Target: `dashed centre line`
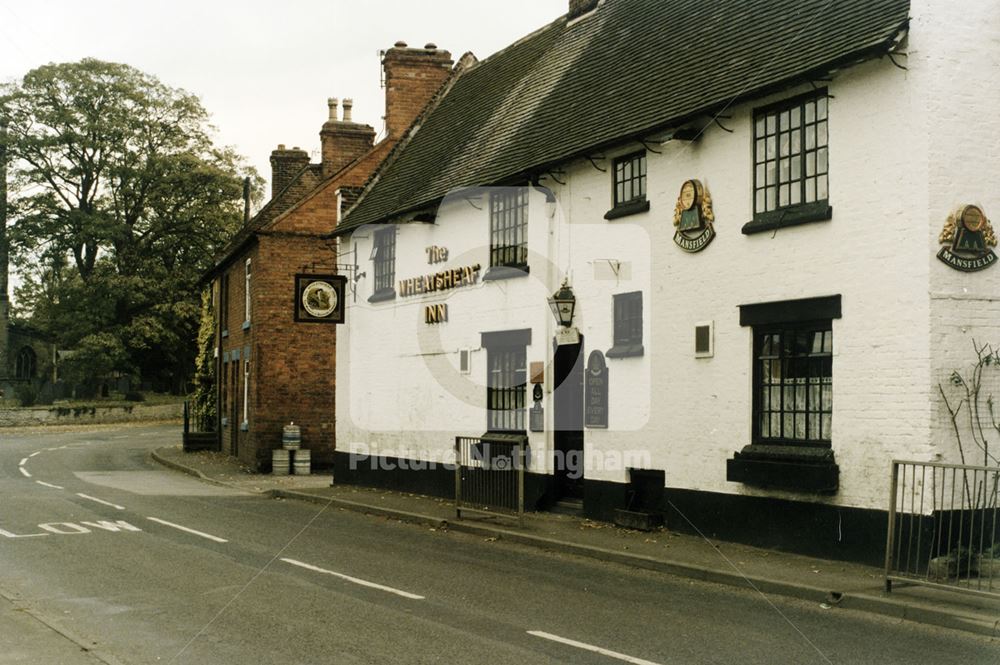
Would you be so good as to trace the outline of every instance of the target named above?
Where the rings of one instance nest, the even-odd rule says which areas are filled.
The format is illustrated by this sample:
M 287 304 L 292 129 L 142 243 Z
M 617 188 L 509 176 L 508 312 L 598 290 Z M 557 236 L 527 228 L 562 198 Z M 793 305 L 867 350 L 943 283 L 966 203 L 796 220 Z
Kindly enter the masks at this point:
M 40 485 L 59 490 L 63 490 L 66 489 L 62 486 L 57 485 L 38 480 L 34 481 Z
M 562 637 L 541 631 L 526 631 L 531 635 L 559 643 L 613 658 L 636 665 L 659 665 L 658 663 L 634 657 L 592 645 Z
M 147 517 L 148 520 L 186 532 L 211 540 L 218 543 L 228 543 L 226 539 L 221 538 L 177 524 L 153 517 Z
M 384 591 L 398 595 L 408 599 L 419 600 L 425 599 L 425 597 L 390 587 L 325 569 L 292 559 L 286 558 L 281 558 L 281 561 L 312 571 L 330 575 L 359 585 Z
M 124 510 L 126 507 L 116 504 L 94 497 L 81 493 L 77 493 L 76 495 L 82 498 L 115 508 L 119 510 Z

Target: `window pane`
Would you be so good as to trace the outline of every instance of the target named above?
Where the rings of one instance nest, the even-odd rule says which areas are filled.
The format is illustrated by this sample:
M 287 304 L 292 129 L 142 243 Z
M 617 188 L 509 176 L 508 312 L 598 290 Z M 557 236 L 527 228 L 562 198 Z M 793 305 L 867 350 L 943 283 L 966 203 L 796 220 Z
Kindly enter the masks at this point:
M 766 120 L 767 124 L 767 134 L 774 134 L 776 131 L 776 116 L 772 115 L 768 115 Z
M 782 111 L 779 116 L 779 130 L 787 130 L 789 123 L 789 111 Z
M 772 210 L 776 208 L 776 187 L 768 187 L 766 191 L 766 210 Z
M 776 136 L 769 136 L 766 140 L 766 155 L 767 159 L 776 159 Z
M 805 202 L 807 203 L 816 202 L 816 183 L 815 178 L 808 178 L 805 183 Z
M 790 159 L 786 158 L 780 160 L 779 165 L 779 178 L 780 182 L 787 182 L 790 178 Z
M 785 206 L 789 204 L 789 184 L 782 184 L 779 189 L 779 206 Z
M 756 120 L 755 127 L 755 135 L 760 136 L 764 134 L 765 130 L 765 120 L 763 116 L 759 116 Z
M 797 129 L 791 132 L 791 139 L 790 152 L 793 154 L 797 154 L 802 151 L 801 144 L 801 130 Z
M 821 120 L 826 119 L 827 115 L 827 97 L 821 97 L 816 101 L 817 107 L 817 118 Z
M 824 147 L 819 149 L 816 154 L 816 159 L 817 163 L 816 168 L 818 173 L 827 173 L 828 169 L 828 162 L 827 164 L 828 157 L 827 153 L 828 149 Z
M 817 189 L 816 196 L 817 200 L 824 200 L 828 199 L 827 175 L 822 175 L 817 178 Z
M 802 193 L 802 189 L 800 183 L 795 183 L 791 190 L 791 197 L 790 204 L 795 205 L 801 203 Z
M 816 173 L 816 158 L 817 156 L 815 152 L 811 152 L 806 154 L 806 176 L 814 176 Z
M 805 123 L 811 123 L 815 121 L 815 116 L 816 110 L 815 101 L 810 101 L 805 104 Z
M 790 124 L 792 128 L 800 126 L 801 122 L 801 111 L 799 106 L 795 106 L 795 107 L 791 109 Z
M 806 135 L 805 148 L 808 150 L 813 150 L 816 146 L 816 125 L 810 125 L 806 127 L 805 133 Z
M 766 185 L 774 185 L 776 182 L 776 161 L 770 161 L 766 163 Z
M 755 211 L 761 212 L 766 210 L 765 201 L 765 189 L 758 189 L 755 194 Z
M 818 145 L 822 146 L 826 146 L 828 141 L 828 126 L 826 121 L 818 123 L 817 128 L 817 141 Z
M 755 143 L 755 157 L 756 161 L 761 162 L 766 158 L 765 149 L 765 139 L 760 137 Z

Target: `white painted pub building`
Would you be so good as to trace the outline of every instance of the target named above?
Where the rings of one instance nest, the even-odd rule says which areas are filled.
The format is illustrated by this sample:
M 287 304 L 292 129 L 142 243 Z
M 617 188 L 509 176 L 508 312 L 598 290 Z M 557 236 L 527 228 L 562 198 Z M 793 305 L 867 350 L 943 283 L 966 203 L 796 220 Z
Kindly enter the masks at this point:
M 847 2 L 719 0 L 712 12 L 693 13 L 674 0 L 572 1 L 569 14 L 479 63 L 469 55 L 337 228 L 341 251 L 357 257 L 345 324 L 337 333 L 337 482 L 352 482 L 449 495 L 455 436 L 527 438 L 530 509 L 581 501 L 584 514 L 609 521 L 619 509 L 659 514 L 674 528 L 836 557 L 877 560 L 882 553 L 891 459 L 957 461 L 957 445 L 938 386 L 975 358 L 972 341 L 1000 343 L 1000 280 L 991 215 L 1000 215 L 1000 31 L 996 3 L 888 0 Z M 572 309 L 569 326 L 558 322 L 550 303 L 558 290 Z

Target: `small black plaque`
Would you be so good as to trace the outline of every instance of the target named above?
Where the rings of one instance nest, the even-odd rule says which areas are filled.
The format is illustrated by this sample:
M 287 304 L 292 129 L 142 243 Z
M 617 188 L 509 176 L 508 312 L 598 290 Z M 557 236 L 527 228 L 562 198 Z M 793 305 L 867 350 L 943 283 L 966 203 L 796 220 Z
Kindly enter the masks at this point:
M 593 351 L 589 356 L 585 379 L 585 426 L 589 428 L 608 428 L 608 370 L 603 354 L 599 351 Z

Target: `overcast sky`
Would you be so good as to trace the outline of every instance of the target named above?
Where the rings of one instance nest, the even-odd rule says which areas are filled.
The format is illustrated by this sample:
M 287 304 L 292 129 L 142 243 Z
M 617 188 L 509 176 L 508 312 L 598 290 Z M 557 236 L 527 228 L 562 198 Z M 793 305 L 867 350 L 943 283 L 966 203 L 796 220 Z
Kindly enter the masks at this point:
M 218 139 L 248 157 L 264 177 L 270 179 L 269 152 L 279 143 L 300 146 L 318 157 L 320 127 L 327 116 L 326 97 L 354 97 L 354 121 L 366 122 L 381 132 L 384 104 L 380 81 L 379 51 L 401 40 L 419 48 L 430 41 L 451 52 L 455 60 L 468 50 L 483 58 L 563 14 L 569 0 L 367 0 L 271 0 L 217 1 L 207 0 L 0 0 L 0 80 L 9 81 L 44 63 L 74 61 L 87 57 L 127 63 L 156 76 L 167 85 L 183 88 L 200 96 L 218 130 Z

